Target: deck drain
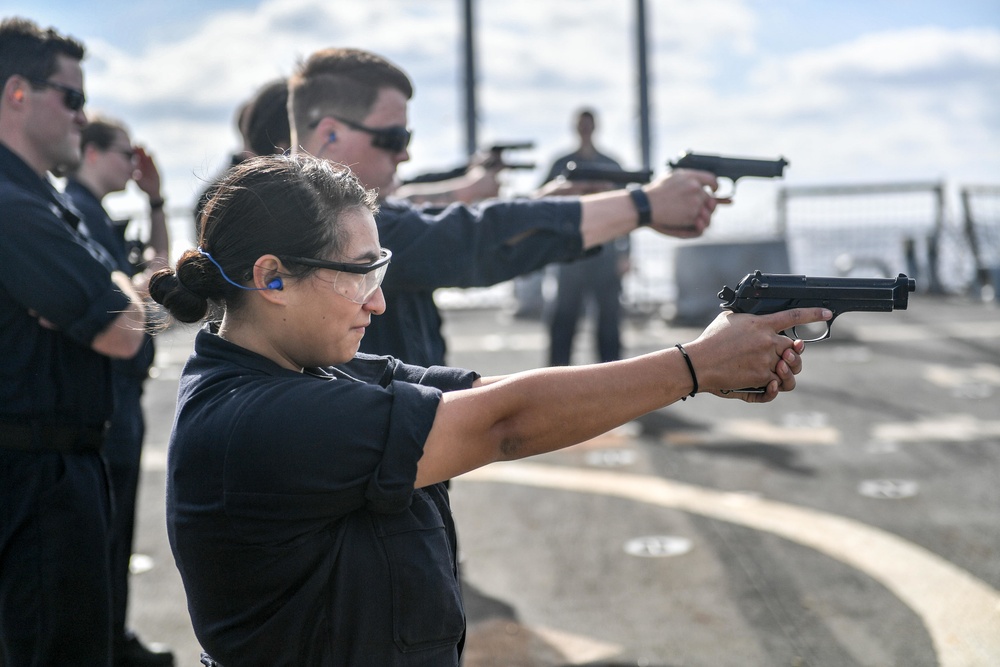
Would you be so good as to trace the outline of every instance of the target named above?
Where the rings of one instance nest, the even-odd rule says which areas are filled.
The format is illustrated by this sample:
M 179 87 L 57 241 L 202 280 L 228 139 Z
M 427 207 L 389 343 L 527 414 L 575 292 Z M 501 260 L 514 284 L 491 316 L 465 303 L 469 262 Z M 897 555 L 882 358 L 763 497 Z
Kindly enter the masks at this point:
M 588 465 L 602 467 L 610 467 L 625 466 L 634 464 L 636 460 L 636 454 L 633 450 L 617 448 L 619 449 L 607 449 L 591 451 L 586 455 L 585 460 Z
M 903 499 L 915 496 L 918 491 L 918 483 L 912 480 L 892 479 L 863 480 L 858 487 L 858 493 L 864 496 L 881 499 Z
M 692 547 L 692 541 L 686 538 L 677 536 L 645 536 L 630 540 L 624 544 L 624 551 L 628 554 L 633 556 L 654 558 L 676 556 L 684 554 L 690 551 Z
M 133 553 L 130 558 L 129 563 L 129 570 L 131 574 L 141 574 L 152 570 L 154 566 L 154 561 L 149 555 L 138 553 Z

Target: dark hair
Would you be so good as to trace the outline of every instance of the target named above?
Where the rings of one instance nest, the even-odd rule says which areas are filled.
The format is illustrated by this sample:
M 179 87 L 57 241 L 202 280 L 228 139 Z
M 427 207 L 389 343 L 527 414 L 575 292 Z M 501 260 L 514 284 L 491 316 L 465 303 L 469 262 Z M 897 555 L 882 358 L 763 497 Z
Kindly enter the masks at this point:
M 127 137 L 128 131 L 124 123 L 107 117 L 88 115 L 88 122 L 81 131 L 81 155 L 91 143 L 103 151 L 109 150 L 114 143 L 119 134 L 124 133 Z
M 316 258 L 341 257 L 346 240 L 338 219 L 346 210 L 359 209 L 377 212 L 376 193 L 365 189 L 346 166 L 305 155 L 270 155 L 250 158 L 234 167 L 213 186 L 213 193 L 204 210 L 200 249 L 187 250 L 177 261 L 175 269 L 163 268 L 151 277 L 149 287 L 150 297 L 164 306 L 179 322 L 196 322 L 205 318 L 211 305 L 231 312 L 240 306 L 247 291 L 229 283 L 227 277 L 240 284 L 251 280 L 254 263 L 263 255 L 312 257 Z M 303 276 L 317 269 L 295 265 L 285 268 L 293 276 Z
M 370 112 L 381 89 L 388 87 L 399 91 L 409 100 L 413 94 L 412 83 L 403 71 L 385 58 L 364 50 L 347 48 L 332 48 L 314 52 L 299 67 L 289 83 L 291 118 L 300 137 L 313 124 L 319 121 L 325 113 L 335 113 L 348 120 L 362 122 Z
M 4 87 L 11 76 L 18 75 L 30 81 L 45 81 L 58 70 L 57 56 L 62 55 L 81 61 L 84 57 L 85 49 L 82 43 L 70 37 L 61 35 L 52 28 L 42 29 L 34 22 L 24 18 L 15 17 L 4 19 L 0 24 L 0 88 Z
M 240 127 L 246 143 L 251 151 L 257 155 L 266 155 L 283 151 L 291 145 L 290 128 L 288 117 L 288 80 L 283 78 L 266 84 L 258 90 L 252 99 L 247 102 L 241 117 Z
M 109 118 L 103 117 L 88 116 L 87 123 L 81 131 L 80 136 L 80 153 L 83 157 L 88 146 L 93 145 L 102 151 L 107 151 L 113 144 L 119 133 L 124 133 L 127 137 L 128 131 L 123 123 Z M 74 165 L 62 165 L 53 172 L 57 175 L 77 175 L 84 163 L 82 159 Z

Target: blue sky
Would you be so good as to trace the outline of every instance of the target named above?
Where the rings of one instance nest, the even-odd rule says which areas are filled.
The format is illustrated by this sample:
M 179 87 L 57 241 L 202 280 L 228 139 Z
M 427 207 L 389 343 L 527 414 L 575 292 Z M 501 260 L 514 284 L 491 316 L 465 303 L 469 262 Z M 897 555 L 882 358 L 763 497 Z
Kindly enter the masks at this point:
M 958 2 L 931 0 L 752 0 L 745 3 L 756 14 L 771 48 L 778 52 L 828 45 L 867 32 L 911 26 L 933 25 L 946 28 L 958 28 L 1000 24 L 1000 4 L 992 0 L 966 0 Z M 175 0 L 171 2 L 145 3 L 115 1 L 90 3 L 67 0 L 48 0 L 44 3 L 14 0 L 5 3 L 4 15 L 19 14 L 58 26 L 73 26 L 72 34 L 105 37 L 132 51 L 138 51 L 147 40 L 175 38 L 190 30 L 192 24 L 208 15 L 227 9 L 251 8 L 259 3 L 246 0 Z M 429 0 L 428 4 L 436 7 L 443 17 L 458 16 L 458 0 Z M 647 0 L 648 11 L 655 12 L 659 1 Z M 609 0 L 625 4 L 626 0 Z M 382 2 L 389 7 L 394 2 Z
M 1000 183 L 1000 4 L 993 0 L 958 0 L 948 3 L 919 0 L 702 0 L 695 2 L 648 0 L 654 168 L 661 171 L 667 159 L 686 149 L 763 157 L 783 155 L 791 161 L 786 184 L 946 179 L 955 183 Z M 85 40 L 89 52 L 85 67 L 90 108 L 122 118 L 160 161 L 172 203 L 189 202 L 237 146 L 233 110 L 262 82 L 292 73 L 295 62 L 317 48 L 336 45 L 367 47 L 392 59 L 409 72 L 417 87 L 409 115 L 415 131 L 411 163 L 401 166 L 403 175 L 449 168 L 463 161 L 464 139 L 460 91 L 459 2 L 451 0 L 370 0 L 364 3 L 329 0 L 178 0 L 162 3 L 7 0 L 3 13 L 23 15 Z M 596 106 L 600 115 L 598 141 L 628 167 L 639 167 L 632 31 L 634 2 L 622 0 L 508 0 L 478 3 L 480 141 L 534 140 L 537 148 L 523 157 L 544 165 L 573 145 L 569 116 L 580 105 Z M 508 191 L 521 193 L 534 185 L 540 173 L 511 175 Z M 768 186 L 741 187 L 741 193 L 769 194 Z
M 757 15 L 771 47 L 779 52 L 793 52 L 798 50 L 825 46 L 849 40 L 863 33 L 930 25 L 951 29 L 1000 25 L 1000 4 L 986 0 L 943 2 L 939 0 L 755 0 L 748 3 Z

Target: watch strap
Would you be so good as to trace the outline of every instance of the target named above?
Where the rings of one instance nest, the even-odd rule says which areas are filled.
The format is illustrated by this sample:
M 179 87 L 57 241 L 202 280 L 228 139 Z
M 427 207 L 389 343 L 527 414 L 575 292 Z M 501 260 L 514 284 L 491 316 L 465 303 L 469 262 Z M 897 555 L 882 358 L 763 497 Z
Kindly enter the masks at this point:
M 639 184 L 632 184 L 627 189 L 638 214 L 638 227 L 646 226 L 650 225 L 652 221 L 650 200 Z

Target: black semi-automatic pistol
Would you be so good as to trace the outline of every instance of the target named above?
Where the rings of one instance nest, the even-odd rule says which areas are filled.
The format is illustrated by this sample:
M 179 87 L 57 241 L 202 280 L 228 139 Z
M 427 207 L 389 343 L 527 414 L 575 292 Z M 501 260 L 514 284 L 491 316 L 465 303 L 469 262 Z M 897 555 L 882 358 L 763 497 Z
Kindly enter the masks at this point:
M 716 177 L 728 179 L 732 184 L 732 188 L 726 196 L 717 195 L 721 198 L 728 199 L 735 193 L 737 180 L 743 177 L 774 178 L 783 177 L 785 168 L 790 163 L 782 157 L 775 159 L 765 159 L 734 157 L 706 154 L 700 154 L 689 151 L 667 164 L 673 169 L 682 168 L 706 171 L 713 173 Z
M 807 342 L 816 342 L 830 338 L 833 322 L 840 314 L 851 311 L 874 312 L 888 312 L 907 309 L 909 293 L 915 291 L 915 281 L 900 273 L 895 279 L 879 278 L 812 277 L 801 275 L 763 273 L 758 270 L 742 278 L 735 289 L 724 286 L 717 296 L 723 301 L 721 308 L 735 312 L 762 315 L 802 307 L 823 307 L 832 311 L 833 317 L 825 322 L 826 330 L 822 335 L 807 338 L 797 335 L 794 328 L 789 332 L 781 332 L 791 338 L 801 338 Z M 763 389 L 733 389 L 737 392 L 762 393 Z

